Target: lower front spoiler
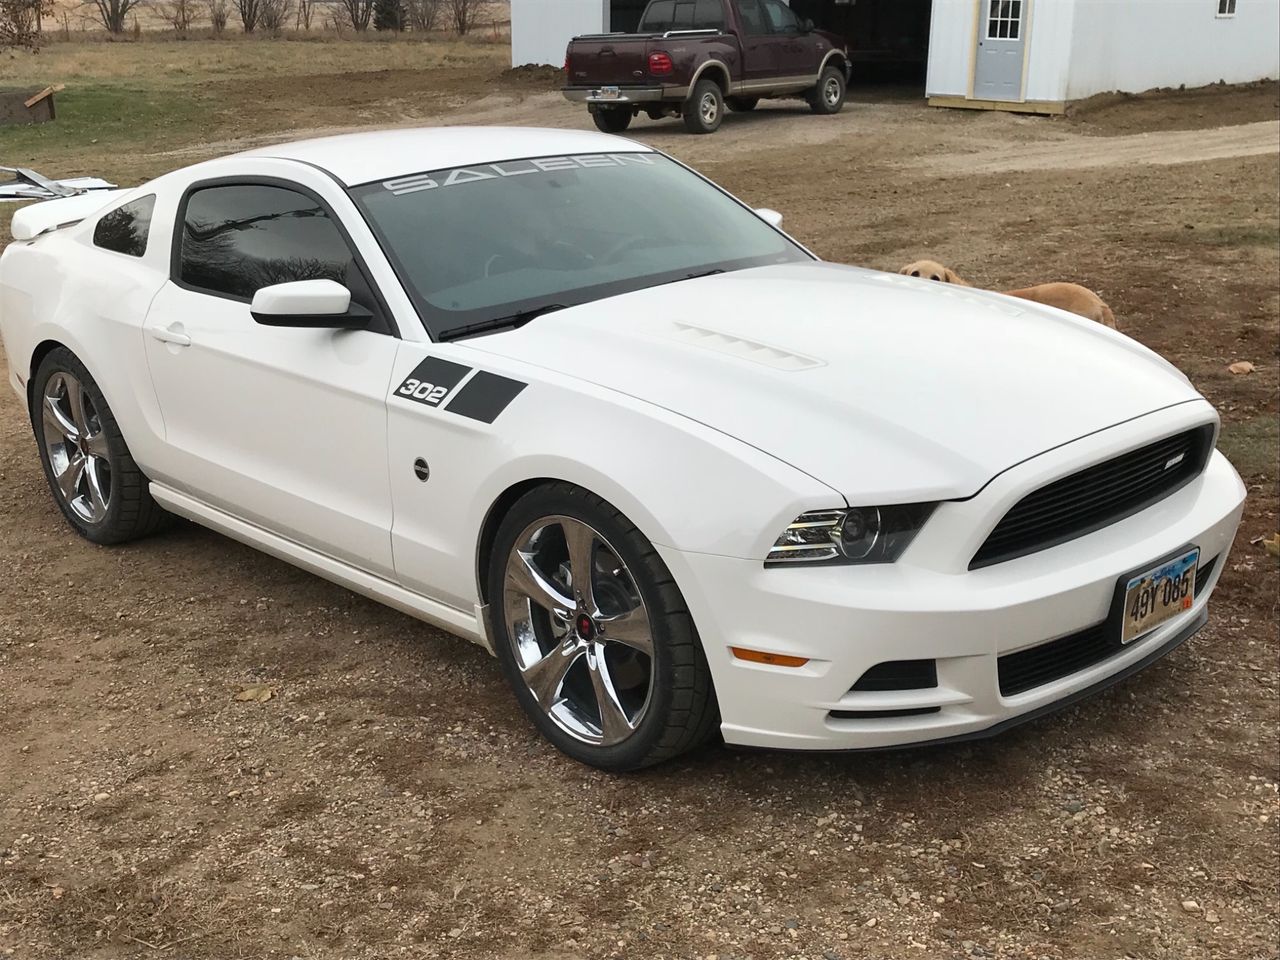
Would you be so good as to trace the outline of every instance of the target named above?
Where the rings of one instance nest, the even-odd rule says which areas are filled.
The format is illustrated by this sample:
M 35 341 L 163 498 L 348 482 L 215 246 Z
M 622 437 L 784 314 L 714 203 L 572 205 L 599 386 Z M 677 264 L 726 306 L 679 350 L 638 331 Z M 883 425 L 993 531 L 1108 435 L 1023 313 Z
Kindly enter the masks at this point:
M 1193 620 L 1158 647 L 1139 660 L 1087 687 L 1019 715 L 1009 717 L 986 728 L 943 737 L 903 743 L 862 747 L 806 748 L 802 752 L 820 754 L 847 754 L 918 749 L 992 738 L 1020 725 L 1034 721 L 1067 708 L 1106 690 L 1146 668 L 1173 651 L 1200 631 L 1208 621 L 1208 610 L 1205 606 Z M 776 747 L 728 744 L 730 749 L 752 752 L 800 752 L 793 747 Z

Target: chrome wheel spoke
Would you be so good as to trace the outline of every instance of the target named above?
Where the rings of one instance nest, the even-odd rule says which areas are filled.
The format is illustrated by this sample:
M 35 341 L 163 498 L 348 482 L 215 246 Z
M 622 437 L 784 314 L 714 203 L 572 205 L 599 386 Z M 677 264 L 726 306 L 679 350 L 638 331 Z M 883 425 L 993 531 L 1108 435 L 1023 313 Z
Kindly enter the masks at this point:
M 79 486 L 85 470 L 86 458 L 77 453 L 69 458 L 64 468 L 54 476 L 58 487 L 65 501 L 69 504 L 76 497 Z
M 548 711 L 557 703 L 564 680 L 570 669 L 584 653 L 583 647 L 571 636 L 531 666 L 521 671 L 524 680 L 542 708 Z
M 87 496 L 90 522 L 100 522 L 107 512 L 107 492 L 104 486 L 102 471 L 103 462 L 99 457 L 90 456 L 85 459 L 84 475 L 86 480 Z
M 599 622 L 606 641 L 620 643 L 639 651 L 650 657 L 653 657 L 653 639 L 648 617 L 642 605 L 618 616 L 601 618 Z
M 536 567 L 531 556 L 520 551 L 514 551 L 512 558 L 512 562 L 508 564 L 507 577 L 508 587 L 514 590 L 549 612 L 558 614 L 563 618 L 576 607 L 574 601 Z
M 64 376 L 63 381 L 65 385 L 70 413 L 78 435 L 82 437 L 88 433 L 88 418 L 85 406 L 85 394 L 82 385 L 74 377 Z
M 604 644 L 597 644 L 593 656 L 589 658 L 588 663 L 593 688 L 599 712 L 602 736 L 605 743 L 615 743 L 624 739 L 634 732 L 635 726 L 627 715 L 616 691 L 604 655 Z
M 75 424 L 61 409 L 56 396 L 46 395 L 44 399 L 43 416 L 47 438 L 58 437 L 74 442 L 79 438 L 79 432 Z
M 595 558 L 596 535 L 594 531 L 585 524 L 566 519 L 562 524 L 573 582 L 573 586 L 578 602 L 575 606 L 581 612 L 593 617 L 597 615 L 598 611 L 594 594 Z

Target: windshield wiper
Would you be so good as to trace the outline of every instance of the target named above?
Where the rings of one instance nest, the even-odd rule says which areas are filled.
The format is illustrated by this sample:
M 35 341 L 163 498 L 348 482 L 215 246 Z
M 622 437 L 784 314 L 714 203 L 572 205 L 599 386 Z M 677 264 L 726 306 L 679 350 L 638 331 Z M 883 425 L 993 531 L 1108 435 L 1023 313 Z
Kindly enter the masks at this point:
M 693 279 L 698 279 L 728 272 L 722 268 L 714 268 L 709 270 L 701 272 L 696 272 L 665 282 L 669 284 Z
M 445 342 L 451 341 L 475 335 L 501 330 L 518 328 L 542 315 L 566 308 L 567 305 L 558 303 L 544 305 L 501 317 L 493 318 L 453 329 L 441 334 L 439 340 Z

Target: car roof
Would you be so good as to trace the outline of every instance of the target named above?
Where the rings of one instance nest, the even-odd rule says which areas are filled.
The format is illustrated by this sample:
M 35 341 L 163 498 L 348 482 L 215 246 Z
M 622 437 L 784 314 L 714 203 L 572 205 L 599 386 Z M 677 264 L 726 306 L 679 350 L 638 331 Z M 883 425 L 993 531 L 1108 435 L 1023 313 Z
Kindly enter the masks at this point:
M 325 169 L 348 187 L 409 174 L 477 164 L 562 155 L 631 152 L 652 152 L 651 148 L 631 140 L 590 131 L 492 126 L 484 127 L 449 126 L 443 127 L 397 129 L 355 133 L 292 142 L 246 151 L 239 156 L 272 157 L 299 161 Z

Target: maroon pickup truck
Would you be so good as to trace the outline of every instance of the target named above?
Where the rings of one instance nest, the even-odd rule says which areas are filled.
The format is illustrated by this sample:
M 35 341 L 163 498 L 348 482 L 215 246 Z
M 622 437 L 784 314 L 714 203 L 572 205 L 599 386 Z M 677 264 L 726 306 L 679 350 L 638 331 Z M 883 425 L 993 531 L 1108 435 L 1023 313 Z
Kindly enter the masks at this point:
M 763 97 L 802 97 L 816 114 L 838 113 L 844 103 L 849 66 L 846 43 L 842 37 L 815 30 L 809 21 L 800 19 L 782 0 L 650 0 L 635 34 L 615 33 L 575 37 L 569 44 L 566 59 L 567 82 L 563 92 L 568 100 L 586 103 L 597 127 L 605 132 L 620 133 L 643 110 L 651 119 L 680 115 L 688 131 L 709 134 L 719 127 L 726 107 L 736 111 L 752 110 Z

